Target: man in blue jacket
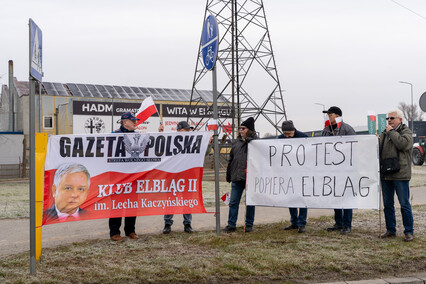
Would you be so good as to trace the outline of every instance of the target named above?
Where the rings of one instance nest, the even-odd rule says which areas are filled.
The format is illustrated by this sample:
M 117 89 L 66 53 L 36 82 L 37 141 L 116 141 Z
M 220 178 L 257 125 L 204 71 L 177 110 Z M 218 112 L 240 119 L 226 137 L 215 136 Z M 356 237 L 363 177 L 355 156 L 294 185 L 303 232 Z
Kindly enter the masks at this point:
M 297 229 L 299 233 L 304 233 L 306 224 L 307 214 L 307 208 L 289 208 L 291 225 L 284 228 L 284 230 L 288 230 Z M 279 139 L 307 137 L 309 136 L 304 133 L 297 130 L 294 126 L 292 120 L 282 122 L 282 128 L 283 134 L 277 137 Z
M 122 113 L 120 122 L 121 124 L 120 128 L 114 131 L 114 133 L 134 133 L 136 129 L 136 123 L 139 119 L 134 116 L 132 112 L 127 112 L 123 114 Z M 122 217 L 117 217 L 115 218 L 110 218 L 109 220 L 110 236 L 111 240 L 116 241 L 124 241 L 123 237 L 121 237 L 120 233 L 120 229 L 122 222 Z M 125 217 L 124 225 L 124 229 L 125 235 L 131 239 L 137 240 L 139 237 L 135 232 L 136 215 L 129 217 Z

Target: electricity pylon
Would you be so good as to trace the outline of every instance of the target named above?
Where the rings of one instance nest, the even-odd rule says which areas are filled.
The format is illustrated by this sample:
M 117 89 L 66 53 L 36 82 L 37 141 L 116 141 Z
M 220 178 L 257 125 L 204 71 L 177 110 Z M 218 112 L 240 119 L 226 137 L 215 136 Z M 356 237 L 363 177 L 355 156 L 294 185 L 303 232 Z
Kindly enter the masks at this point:
M 255 118 L 257 127 L 262 120 L 262 124 L 271 125 L 276 133 L 281 132 L 281 122 L 287 119 L 284 104 L 283 96 L 272 48 L 272 45 L 264 8 L 262 0 L 207 0 L 203 24 L 208 15 L 212 14 L 216 18 L 219 31 L 219 49 L 216 63 L 218 82 L 218 98 L 219 124 L 225 126 L 225 120 L 232 120 L 232 133 L 233 139 L 241 122 L 251 116 Z M 211 80 L 208 71 L 204 68 L 200 41 L 190 101 L 191 106 L 204 105 L 212 110 L 211 101 L 207 101 L 207 96 L 203 95 L 202 89 L 211 88 Z M 211 118 L 210 110 L 203 118 L 197 121 L 190 117 L 188 118 L 198 126 L 203 125 Z

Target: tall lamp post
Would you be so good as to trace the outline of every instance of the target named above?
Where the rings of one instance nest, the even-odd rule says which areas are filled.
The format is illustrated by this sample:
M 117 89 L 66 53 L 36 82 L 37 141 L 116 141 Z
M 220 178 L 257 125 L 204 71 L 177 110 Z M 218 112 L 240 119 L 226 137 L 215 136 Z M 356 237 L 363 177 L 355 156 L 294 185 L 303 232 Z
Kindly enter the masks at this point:
M 313 104 L 319 105 L 323 107 L 323 111 L 327 110 L 326 109 L 324 104 L 320 103 L 315 103 Z M 323 119 L 325 119 L 325 115 L 323 113 Z
M 314 103 L 314 104 L 323 106 L 323 110 L 325 111 L 325 105 L 320 103 Z
M 414 132 L 413 119 L 414 112 L 413 103 L 413 84 L 409 82 L 403 81 L 399 81 L 399 83 L 406 84 L 410 85 L 411 89 L 411 112 L 409 112 L 411 117 L 411 131 Z

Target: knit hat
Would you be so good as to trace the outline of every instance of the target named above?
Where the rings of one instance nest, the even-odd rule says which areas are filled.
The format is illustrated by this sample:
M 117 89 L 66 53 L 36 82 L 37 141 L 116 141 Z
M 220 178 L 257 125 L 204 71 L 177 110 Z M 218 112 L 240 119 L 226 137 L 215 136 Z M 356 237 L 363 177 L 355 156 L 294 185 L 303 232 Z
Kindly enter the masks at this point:
M 289 120 L 287 121 L 283 121 L 282 126 L 282 130 L 283 132 L 290 131 L 294 131 L 295 129 L 294 125 L 292 121 L 293 120 Z
M 246 127 L 250 130 L 255 131 L 255 129 L 254 122 L 255 122 L 253 117 L 249 117 L 249 118 L 241 123 L 241 126 L 245 126 Z

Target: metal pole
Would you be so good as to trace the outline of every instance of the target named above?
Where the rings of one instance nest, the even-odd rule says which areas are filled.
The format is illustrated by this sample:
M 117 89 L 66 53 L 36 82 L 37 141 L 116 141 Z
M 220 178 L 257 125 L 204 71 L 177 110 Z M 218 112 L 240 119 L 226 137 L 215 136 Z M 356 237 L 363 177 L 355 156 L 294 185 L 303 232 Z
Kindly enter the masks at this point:
M 235 24 L 234 3 L 235 0 L 232 0 L 231 5 L 231 20 L 232 18 L 231 26 L 232 38 L 231 43 L 232 69 L 231 73 L 232 91 L 231 107 L 232 127 L 232 137 L 231 135 L 232 141 L 233 141 L 235 137 L 235 130 L 234 132 L 235 126 L 235 27 L 234 22 Z
M 411 89 L 411 111 L 408 112 L 408 115 L 410 115 L 410 118 L 408 116 L 407 119 L 410 119 L 411 122 L 411 130 L 414 134 L 413 119 L 414 114 L 413 103 L 413 84 L 409 82 L 403 81 L 399 81 L 399 83 L 406 84 L 410 85 Z
M 240 92 L 239 71 L 239 56 L 238 37 L 239 39 L 238 32 L 238 10 L 237 1 L 234 1 L 234 6 L 235 6 L 234 10 L 234 14 L 235 20 L 234 18 L 235 29 L 234 36 L 233 40 L 235 40 L 235 50 L 236 58 L 235 62 L 236 70 L 236 86 L 237 106 L 237 128 L 236 133 L 238 133 L 238 128 L 241 124 L 241 117 L 240 100 L 240 96 L 239 98 Z
M 14 130 L 14 98 L 13 75 L 13 61 L 11 60 L 9 60 L 9 126 L 8 128 L 10 132 L 13 132 Z
M 414 113 L 413 98 L 413 85 L 411 84 L 410 83 L 411 87 L 411 129 L 414 135 L 414 128 L 413 119 Z
M 114 115 L 114 97 L 112 97 L 112 107 L 111 122 L 111 132 L 114 132 L 114 117 L 113 119 Z
M 29 79 L 30 83 L 29 114 L 29 124 L 30 133 L 29 131 L 30 149 L 30 274 L 35 276 L 36 272 L 36 263 L 35 254 L 36 256 L 35 247 L 35 233 L 36 229 L 35 214 L 35 118 L 35 80 L 31 78 Z
M 216 231 L 217 235 L 220 235 L 220 211 L 219 176 L 219 158 L 218 135 L 218 131 L 216 128 L 214 131 L 214 156 L 215 178 L 215 192 L 216 214 Z M 216 67 L 213 67 L 212 71 L 213 83 L 213 116 L 214 120 L 218 121 L 217 95 L 217 80 Z
M 31 27 L 29 27 L 29 127 L 30 165 L 30 186 L 29 190 L 30 200 L 30 229 L 29 227 L 30 235 L 30 274 L 35 276 L 36 272 L 36 246 L 35 238 L 36 234 L 35 205 L 35 118 L 35 81 L 31 75 L 31 59 L 32 55 L 31 50 Z

